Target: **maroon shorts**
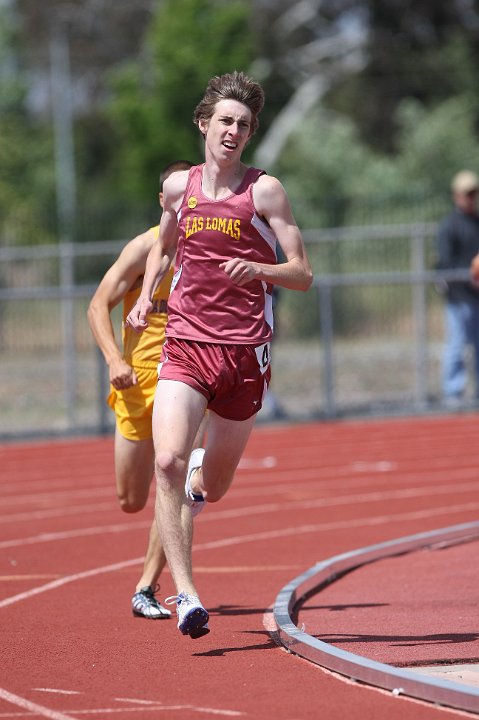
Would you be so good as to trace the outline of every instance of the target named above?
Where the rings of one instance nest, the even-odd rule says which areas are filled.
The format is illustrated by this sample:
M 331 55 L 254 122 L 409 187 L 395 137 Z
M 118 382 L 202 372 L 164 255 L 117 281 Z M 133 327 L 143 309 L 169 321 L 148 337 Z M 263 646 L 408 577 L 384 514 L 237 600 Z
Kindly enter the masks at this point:
M 159 366 L 158 378 L 183 382 L 200 392 L 208 400 L 208 408 L 224 418 L 234 420 L 246 420 L 260 410 L 271 376 L 270 360 L 271 361 L 269 342 L 259 346 L 249 345 L 208 343 L 168 337 L 164 344 Z

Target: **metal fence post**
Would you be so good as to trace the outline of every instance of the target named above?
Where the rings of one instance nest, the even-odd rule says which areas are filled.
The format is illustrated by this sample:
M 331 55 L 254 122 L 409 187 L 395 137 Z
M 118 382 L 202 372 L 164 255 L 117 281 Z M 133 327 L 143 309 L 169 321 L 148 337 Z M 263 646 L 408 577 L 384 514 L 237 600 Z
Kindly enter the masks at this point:
M 411 260 L 412 272 L 419 280 L 412 284 L 413 315 L 415 327 L 415 390 L 414 394 L 416 407 L 420 409 L 427 405 L 428 399 L 428 362 L 427 339 L 427 318 L 426 283 L 422 277 L 425 270 L 425 238 L 423 228 L 416 226 L 413 230 L 411 237 Z
M 70 242 L 63 242 L 59 244 L 60 266 L 61 305 L 62 325 L 62 333 L 64 341 L 63 351 L 64 367 L 64 394 L 65 398 L 68 429 L 74 430 L 76 422 L 76 395 L 77 373 L 76 360 L 74 299 L 73 295 L 74 283 L 74 244 Z
M 324 389 L 323 394 L 325 406 L 325 413 L 327 418 L 332 418 L 336 417 L 336 407 L 334 387 L 333 334 L 332 295 L 332 286 L 325 276 L 322 276 L 321 282 L 318 286 L 318 295 L 320 326 L 320 335 L 323 352 L 323 374 Z

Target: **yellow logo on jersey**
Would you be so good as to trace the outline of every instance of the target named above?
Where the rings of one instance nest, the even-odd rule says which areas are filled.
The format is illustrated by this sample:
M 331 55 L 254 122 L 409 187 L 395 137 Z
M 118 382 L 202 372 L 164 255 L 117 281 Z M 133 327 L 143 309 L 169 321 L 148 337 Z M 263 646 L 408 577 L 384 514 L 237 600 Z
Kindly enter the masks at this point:
M 191 217 L 187 215 L 185 229 L 185 237 L 187 238 L 192 235 L 203 230 L 209 231 L 213 230 L 218 231 L 230 236 L 234 239 L 239 240 L 241 236 L 241 220 L 237 219 L 214 217 L 213 218 L 200 216 L 191 218 Z
M 197 205 L 197 199 L 195 196 L 191 196 L 188 200 L 188 206 L 190 209 L 194 209 Z

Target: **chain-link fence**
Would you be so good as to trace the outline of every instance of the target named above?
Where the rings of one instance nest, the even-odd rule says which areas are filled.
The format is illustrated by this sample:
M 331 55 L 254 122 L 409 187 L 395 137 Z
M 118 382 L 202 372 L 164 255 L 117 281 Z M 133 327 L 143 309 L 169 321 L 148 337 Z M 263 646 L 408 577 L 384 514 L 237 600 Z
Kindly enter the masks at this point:
M 306 294 L 280 290 L 276 313 L 276 337 L 273 347 L 273 373 L 272 392 L 277 402 L 274 407 L 270 404 L 259 414 L 261 420 L 284 416 L 291 419 L 330 418 L 355 414 L 418 412 L 433 410 L 440 401 L 440 371 L 442 344 L 442 300 L 434 288 L 440 276 L 431 269 L 435 224 L 377 226 L 310 231 L 304 233 L 315 276 L 314 286 Z M 0 249 L 0 437 L 4 439 L 33 435 L 111 432 L 114 418 L 105 402 L 108 386 L 105 364 L 93 341 L 85 313 L 98 279 L 119 254 L 124 243 L 114 241 Z M 112 314 L 120 338 L 120 308 Z

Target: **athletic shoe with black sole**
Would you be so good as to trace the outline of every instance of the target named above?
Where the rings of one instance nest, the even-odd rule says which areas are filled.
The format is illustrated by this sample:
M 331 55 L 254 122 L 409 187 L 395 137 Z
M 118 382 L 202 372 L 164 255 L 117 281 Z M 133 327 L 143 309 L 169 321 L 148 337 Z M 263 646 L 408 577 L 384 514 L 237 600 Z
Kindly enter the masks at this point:
M 200 513 L 206 504 L 202 495 L 194 493 L 191 488 L 191 477 L 194 471 L 201 467 L 206 449 L 201 448 L 197 448 L 191 452 L 186 476 L 185 487 L 185 493 L 188 505 L 190 506 L 193 517 Z
M 198 597 L 181 592 L 178 596 L 173 596 L 165 600 L 166 605 L 176 601 L 176 610 L 178 618 L 178 628 L 183 635 L 189 635 L 193 640 L 202 637 L 210 632 L 208 625 L 209 614 L 202 605 Z
M 134 615 L 140 617 L 144 617 L 148 619 L 165 619 L 171 617 L 171 611 L 162 606 L 155 597 L 155 592 L 151 586 L 145 586 L 135 593 L 132 598 L 132 610 Z

